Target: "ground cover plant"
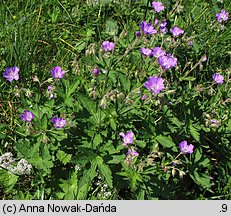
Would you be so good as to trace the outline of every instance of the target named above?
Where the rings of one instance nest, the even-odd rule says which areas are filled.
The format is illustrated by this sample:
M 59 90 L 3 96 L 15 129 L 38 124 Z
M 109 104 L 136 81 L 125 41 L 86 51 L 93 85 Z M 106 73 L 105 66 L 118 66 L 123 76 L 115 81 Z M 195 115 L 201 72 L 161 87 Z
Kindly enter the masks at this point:
M 75 0 L 71 1 L 63 0 L 35 1 L 29 0 L 1 0 L 0 5 L 0 136 L 0 199 L 231 199 L 231 178 L 230 143 L 231 123 L 230 119 L 231 29 L 230 19 L 231 1 L 199 0 L 192 1 L 182 0 L 141 1 L 129 0 Z

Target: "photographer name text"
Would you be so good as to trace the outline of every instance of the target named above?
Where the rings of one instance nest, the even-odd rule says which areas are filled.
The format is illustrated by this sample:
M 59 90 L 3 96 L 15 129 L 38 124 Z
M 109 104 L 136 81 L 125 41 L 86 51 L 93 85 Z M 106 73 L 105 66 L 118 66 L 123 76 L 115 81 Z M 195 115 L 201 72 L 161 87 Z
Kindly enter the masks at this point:
M 54 204 L 40 205 L 31 205 L 21 204 L 17 205 L 13 204 L 9 205 L 10 204 L 4 204 L 2 209 L 4 214 L 13 213 L 13 214 L 18 213 L 35 213 L 39 212 L 56 213 L 60 212 L 61 213 L 73 213 L 90 212 L 94 212 L 98 213 L 102 212 L 116 212 L 116 207 L 115 205 L 100 203 L 102 204 L 98 205 L 88 204 L 90 203 L 82 205 L 78 204 L 74 205 L 58 205 Z

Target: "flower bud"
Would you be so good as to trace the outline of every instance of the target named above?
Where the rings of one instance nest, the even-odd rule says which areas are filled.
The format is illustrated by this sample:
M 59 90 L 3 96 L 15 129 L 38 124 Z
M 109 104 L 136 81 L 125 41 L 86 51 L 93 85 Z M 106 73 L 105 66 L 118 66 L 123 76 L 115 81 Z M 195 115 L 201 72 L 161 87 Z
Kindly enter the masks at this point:
M 25 89 L 25 93 L 26 97 L 27 97 L 31 98 L 32 96 L 32 91 L 29 89 Z
M 177 164 L 181 164 L 183 163 L 179 160 L 175 160 L 171 163 Z
M 199 71 L 202 71 L 203 69 L 203 64 L 200 63 L 199 66 Z
M 86 56 L 95 55 L 96 49 L 95 50 L 96 45 L 93 43 L 91 44 L 90 44 L 86 50 L 85 54 Z
M 174 177 L 176 173 L 176 169 L 174 167 L 172 170 L 172 176 Z
M 207 58 L 205 54 L 203 57 L 202 55 L 201 61 L 203 62 L 207 61 Z
M 103 97 L 100 102 L 99 107 L 103 109 L 106 108 L 107 104 L 106 96 L 103 96 Z
M 182 179 L 184 175 L 185 175 L 187 174 L 183 171 L 179 171 L 179 175 L 181 179 Z
M 52 83 L 53 81 L 52 77 L 51 79 L 50 77 L 47 81 L 48 83 Z
M 17 85 L 16 87 L 15 85 L 14 90 L 15 97 L 20 97 L 20 91 Z
M 120 92 L 122 93 L 117 94 L 117 98 L 119 99 L 123 99 L 125 97 L 124 93 Z
M 169 171 L 168 170 L 168 167 L 165 166 L 163 170 L 165 172 Z
M 133 105 L 134 103 L 134 101 L 128 98 L 126 100 L 126 104 Z
M 37 75 L 34 75 L 32 78 L 33 82 L 39 82 L 39 79 Z
M 162 157 L 163 156 L 163 152 L 158 152 L 157 155 L 158 153 L 158 157 Z

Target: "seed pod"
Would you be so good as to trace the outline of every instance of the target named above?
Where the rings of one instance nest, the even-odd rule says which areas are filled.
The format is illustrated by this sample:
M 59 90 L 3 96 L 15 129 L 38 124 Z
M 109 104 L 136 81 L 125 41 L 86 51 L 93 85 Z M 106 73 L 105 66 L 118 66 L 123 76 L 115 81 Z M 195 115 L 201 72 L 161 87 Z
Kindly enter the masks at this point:
M 178 164 L 182 164 L 180 160 L 174 160 L 173 163 Z
M 14 90 L 15 97 L 20 97 L 20 90 L 17 85 L 16 87 L 15 85 Z
M 99 106 L 99 107 L 103 109 L 106 108 L 107 104 L 106 97 L 105 95 L 101 100 Z
M 200 63 L 199 66 L 199 71 L 202 71 L 203 69 L 203 64 Z
M 184 171 L 179 171 L 179 175 L 181 179 L 182 179 L 184 175 L 186 175 Z
M 172 170 L 172 176 L 174 177 L 176 173 L 176 169 L 174 167 Z
M 32 78 L 33 82 L 39 82 L 39 79 L 37 75 L 34 75 Z
M 159 152 L 157 153 L 159 157 L 162 157 L 163 156 L 163 152 Z
M 168 170 L 168 167 L 165 166 L 163 170 L 165 172 L 169 171 Z

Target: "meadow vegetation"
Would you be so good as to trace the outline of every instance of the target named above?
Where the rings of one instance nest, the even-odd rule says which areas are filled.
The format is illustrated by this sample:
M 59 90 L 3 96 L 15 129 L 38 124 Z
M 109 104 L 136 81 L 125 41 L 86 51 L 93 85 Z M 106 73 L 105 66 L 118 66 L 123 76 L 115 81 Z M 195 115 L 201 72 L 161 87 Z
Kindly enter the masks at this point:
M 21 0 L 0 0 L 0 7 L 0 164 L 0 195 L 1 199 L 148 199 L 231 199 L 231 153 L 230 149 L 231 131 L 230 109 L 231 95 L 230 91 L 231 61 L 231 24 L 230 20 L 231 6 L 230 0 L 162 0 L 158 2 L 146 0 L 55 0 L 43 1 Z

